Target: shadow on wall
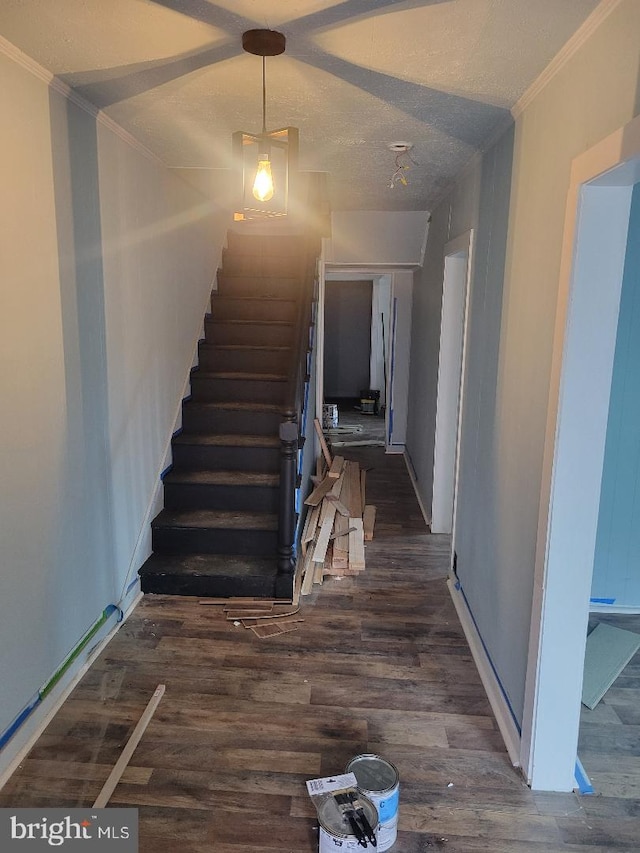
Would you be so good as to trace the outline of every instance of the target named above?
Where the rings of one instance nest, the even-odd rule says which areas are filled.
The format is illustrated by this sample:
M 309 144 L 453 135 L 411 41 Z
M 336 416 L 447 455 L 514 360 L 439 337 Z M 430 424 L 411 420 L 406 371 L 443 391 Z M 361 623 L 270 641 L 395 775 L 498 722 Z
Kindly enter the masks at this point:
M 113 522 L 111 517 L 112 483 L 108 454 L 109 403 L 106 353 L 105 296 L 102 254 L 97 128 L 95 119 L 52 90 L 50 96 L 53 178 L 56 215 L 61 298 L 67 425 L 65 446 L 60 448 L 61 468 L 56 574 L 48 577 L 50 602 L 54 608 L 67 609 L 75 604 L 90 622 L 115 595 Z M 69 591 L 78 589 L 78 597 L 69 598 Z

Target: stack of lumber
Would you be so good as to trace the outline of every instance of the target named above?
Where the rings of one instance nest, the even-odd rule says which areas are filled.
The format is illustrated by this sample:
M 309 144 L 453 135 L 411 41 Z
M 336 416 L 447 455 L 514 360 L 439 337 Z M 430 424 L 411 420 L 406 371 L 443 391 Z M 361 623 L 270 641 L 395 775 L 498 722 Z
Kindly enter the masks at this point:
M 319 465 L 320 474 L 315 479 L 315 487 L 304 502 L 308 508 L 301 541 L 302 571 L 301 595 L 308 595 L 312 590 L 314 584 L 322 584 L 324 576 L 337 575 L 341 576 L 356 575 L 365 569 L 364 542 L 372 539 L 376 508 L 365 501 L 366 470 L 361 470 L 358 463 L 337 455 L 332 459 L 316 420 L 316 427 L 320 440 L 325 465 Z
M 220 605 L 226 621 L 250 630 L 258 637 L 262 639 L 296 630 L 304 620 L 299 611 L 299 607 L 288 602 L 282 602 L 260 599 L 240 599 L 232 600 L 228 599 L 223 604 L 220 600 L 212 599 L 199 601 L 204 605 Z

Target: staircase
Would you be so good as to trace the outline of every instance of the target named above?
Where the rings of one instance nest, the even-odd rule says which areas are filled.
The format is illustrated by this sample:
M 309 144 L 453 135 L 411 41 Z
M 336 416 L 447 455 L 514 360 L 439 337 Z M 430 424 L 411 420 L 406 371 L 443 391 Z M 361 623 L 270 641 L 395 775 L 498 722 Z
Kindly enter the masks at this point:
M 294 485 L 290 482 L 281 489 L 281 475 L 295 480 L 294 451 L 289 448 L 289 469 L 282 464 L 281 422 L 298 420 L 290 400 L 301 354 L 301 341 L 308 339 L 308 306 L 302 304 L 308 291 L 308 242 L 301 236 L 259 236 L 230 232 L 218 278 L 218 289 L 211 299 L 211 314 L 205 318 L 205 338 L 199 342 L 199 362 L 191 376 L 191 397 L 183 402 L 182 430 L 172 440 L 173 465 L 164 479 L 165 508 L 152 522 L 152 555 L 139 570 L 143 592 L 211 597 L 249 596 L 269 598 L 289 594 L 292 581 L 291 549 L 282 548 L 282 500 L 292 502 Z M 298 430 L 289 431 L 289 444 L 297 449 Z M 294 524 L 285 522 L 291 539 Z

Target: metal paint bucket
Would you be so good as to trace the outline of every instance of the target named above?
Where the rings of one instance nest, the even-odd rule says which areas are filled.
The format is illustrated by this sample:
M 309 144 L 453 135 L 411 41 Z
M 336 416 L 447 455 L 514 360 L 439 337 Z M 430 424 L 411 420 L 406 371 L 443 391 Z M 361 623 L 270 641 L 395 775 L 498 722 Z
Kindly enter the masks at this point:
M 319 853 L 334 853 L 338 851 L 360 851 L 364 849 L 353 833 L 349 823 L 331 795 L 318 807 L 319 831 Z M 358 797 L 366 817 L 374 832 L 377 841 L 378 816 L 376 808 L 369 798 L 362 795 Z M 369 842 L 368 847 L 372 853 L 377 853 L 377 849 Z
M 323 404 L 323 419 L 322 425 L 324 429 L 330 429 L 338 427 L 338 406 L 335 404 Z
M 396 841 L 398 821 L 399 789 L 399 774 L 397 768 L 387 760 L 375 754 L 363 754 L 355 757 L 349 762 L 346 768 L 346 772 L 353 772 L 356 777 L 359 791 L 372 801 L 379 815 L 380 824 L 378 834 L 378 853 L 389 850 Z

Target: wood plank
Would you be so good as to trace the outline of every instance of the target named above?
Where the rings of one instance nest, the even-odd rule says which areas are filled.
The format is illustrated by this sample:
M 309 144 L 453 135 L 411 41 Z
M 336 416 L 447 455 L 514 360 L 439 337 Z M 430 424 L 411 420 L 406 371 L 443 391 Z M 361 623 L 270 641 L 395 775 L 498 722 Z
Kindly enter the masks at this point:
M 301 571 L 303 572 L 303 579 L 301 587 L 301 596 L 305 596 L 311 593 L 313 585 L 313 573 L 314 569 L 313 556 L 313 548 L 310 546 L 304 559 Z
M 281 625 L 262 625 L 252 626 L 250 630 L 258 637 L 262 639 L 294 631 L 299 628 L 300 622 Z
M 355 570 L 363 570 L 365 566 L 364 538 L 363 523 L 362 518 L 358 517 L 349 517 L 349 526 L 354 529 L 349 535 L 349 568 Z
M 324 501 L 320 522 L 320 530 L 312 558 L 314 562 L 324 563 L 324 561 L 336 513 L 335 505 L 329 501 Z
M 345 462 L 344 457 L 337 455 L 333 458 L 333 462 L 328 472 L 328 477 L 335 479 L 340 476 Z
M 367 469 L 361 469 L 360 477 L 361 497 L 361 513 L 364 517 L 364 513 L 366 504 L 366 496 L 365 498 L 366 490 L 366 485 Z
M 345 463 L 345 479 L 348 484 L 348 500 L 342 498 L 343 503 L 349 508 L 350 517 L 362 517 L 362 507 L 360 487 L 360 471 L 358 463 L 353 461 L 349 461 Z
M 328 469 L 331 469 L 333 462 L 331 455 L 328 448 L 320 422 L 316 417 L 314 420 L 314 425 L 324 459 L 327 465 Z
M 332 489 L 335 484 L 335 479 L 330 473 L 309 495 L 304 501 L 305 505 L 314 507 L 320 504 L 327 493 Z
M 341 500 L 337 498 L 332 494 L 327 494 L 326 499 L 334 503 L 337 512 L 341 515 L 348 518 L 350 515 L 349 508 L 344 505 Z
M 301 549 L 303 558 L 306 557 L 307 549 L 310 542 L 312 542 L 316 535 L 317 527 L 322 507 L 318 506 L 312 509 L 308 514 L 305 524 L 305 531 L 301 540 Z
M 298 611 L 287 615 L 272 617 L 267 617 L 263 619 L 245 619 L 241 620 L 243 627 L 249 628 L 255 625 L 278 624 L 288 624 L 294 622 L 304 621 L 304 617 Z
M 348 568 L 348 559 L 349 547 L 348 536 L 349 526 L 348 519 L 339 514 L 335 516 L 334 527 L 335 538 L 333 542 L 333 551 L 332 568 Z
M 165 692 L 165 684 L 159 684 L 156 688 L 132 734 L 125 746 L 118 760 L 93 804 L 93 808 L 104 808 L 115 790 L 132 756 L 151 720 Z
M 365 541 L 371 541 L 373 538 L 376 513 L 376 505 L 366 505 L 364 511 L 363 517 L 364 537 Z

